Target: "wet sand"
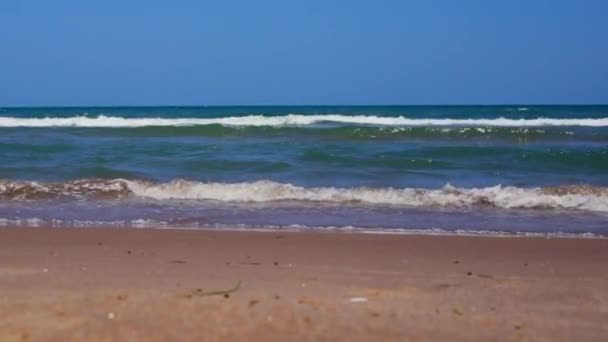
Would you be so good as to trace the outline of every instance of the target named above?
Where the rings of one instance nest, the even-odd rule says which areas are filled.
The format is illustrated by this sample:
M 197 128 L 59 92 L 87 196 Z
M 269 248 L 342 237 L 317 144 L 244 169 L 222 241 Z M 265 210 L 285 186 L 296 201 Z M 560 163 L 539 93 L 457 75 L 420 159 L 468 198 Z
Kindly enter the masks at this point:
M 216 341 L 300 341 L 309 340 L 388 341 L 392 340 L 471 341 L 599 341 L 608 339 L 608 239 L 511 238 L 385 235 L 334 233 L 308 233 L 118 229 L 44 229 L 0 228 L 0 340 L 101 341 Z

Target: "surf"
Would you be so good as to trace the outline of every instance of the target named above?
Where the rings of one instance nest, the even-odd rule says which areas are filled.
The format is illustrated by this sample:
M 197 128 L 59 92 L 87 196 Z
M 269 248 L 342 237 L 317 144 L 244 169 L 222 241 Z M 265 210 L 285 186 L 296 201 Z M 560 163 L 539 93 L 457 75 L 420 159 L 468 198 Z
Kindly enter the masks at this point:
M 401 126 L 405 127 L 454 126 L 487 127 L 534 127 L 559 126 L 608 127 L 608 117 L 598 118 L 548 118 L 544 117 L 530 118 L 467 118 L 463 119 L 441 118 L 410 118 L 402 116 L 392 117 L 369 115 L 345 115 L 337 114 L 315 115 L 290 114 L 279 116 L 251 115 L 210 118 L 175 118 L 147 117 L 134 118 L 100 115 L 95 117 L 85 116 L 32 118 L 12 117 L 0 117 L 0 127 L 87 127 L 110 128 L 126 128 L 164 126 L 178 127 L 183 126 L 193 126 L 218 125 L 238 127 L 245 127 L 250 126 L 257 127 L 268 126 L 275 127 L 292 126 L 297 127 L 327 124 L 372 126 Z
M 398 207 L 459 208 L 486 207 L 508 209 L 567 210 L 581 211 L 608 212 L 608 187 L 584 185 L 565 185 L 554 187 L 536 187 L 526 188 L 500 185 L 476 188 L 460 188 L 447 184 L 441 188 L 433 189 L 420 188 L 362 187 L 343 188 L 335 187 L 304 187 L 288 183 L 283 183 L 266 180 L 250 182 L 230 183 L 192 181 L 179 179 L 163 183 L 157 183 L 139 180 L 115 179 L 108 180 L 98 179 L 83 179 L 61 183 L 46 183 L 27 181 L 0 181 L 0 199 L 12 201 L 26 201 L 63 198 L 120 200 L 130 198 L 149 199 L 162 201 L 183 200 L 208 201 L 239 203 L 265 203 L 280 206 L 288 202 L 296 203 L 315 203 L 335 205 L 385 205 Z

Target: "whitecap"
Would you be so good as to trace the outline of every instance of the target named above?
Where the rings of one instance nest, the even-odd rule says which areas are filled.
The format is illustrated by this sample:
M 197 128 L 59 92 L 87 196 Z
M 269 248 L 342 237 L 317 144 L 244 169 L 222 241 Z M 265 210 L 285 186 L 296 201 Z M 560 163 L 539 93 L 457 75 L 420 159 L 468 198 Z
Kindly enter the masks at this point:
M 249 126 L 270 126 L 274 127 L 287 126 L 308 126 L 326 123 L 354 125 L 389 126 L 444 126 L 527 127 L 550 126 L 578 126 L 601 127 L 608 126 L 608 117 L 600 118 L 546 118 L 542 117 L 529 119 L 495 118 L 462 119 L 442 118 L 435 119 L 427 118 L 387 117 L 379 116 L 330 114 L 326 115 L 312 115 L 290 114 L 282 116 L 274 116 L 254 115 L 231 117 L 205 118 L 129 118 L 103 115 L 95 117 L 83 116 L 67 117 L 63 118 L 57 117 L 35 118 L 0 117 L 0 127 L 92 127 L 107 128 L 118 127 L 177 126 L 191 126 L 215 124 L 240 127 Z

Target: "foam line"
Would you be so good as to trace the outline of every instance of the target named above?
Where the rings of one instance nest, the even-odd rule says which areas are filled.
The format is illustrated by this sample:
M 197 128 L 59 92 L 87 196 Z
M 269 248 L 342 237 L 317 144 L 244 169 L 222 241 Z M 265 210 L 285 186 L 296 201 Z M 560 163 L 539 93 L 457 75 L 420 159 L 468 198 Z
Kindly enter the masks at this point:
M 275 203 L 280 206 L 285 201 L 356 205 L 386 205 L 408 207 L 493 207 L 507 209 L 578 210 L 601 212 L 608 212 L 608 188 L 604 187 L 573 185 L 539 188 L 525 188 L 499 185 L 481 188 L 459 188 L 449 185 L 436 189 L 408 188 L 368 188 L 302 187 L 290 184 L 270 181 L 262 181 L 235 183 L 211 183 L 181 180 L 176 180 L 166 183 L 156 183 L 134 180 L 114 179 L 114 180 L 85 179 L 64 183 L 52 183 L 0 181 L 0 200 L 30 200 L 67 197 L 94 199 L 124 199 L 130 197 L 148 198 L 158 200 L 203 200 L 227 202 L 256 203 Z
M 333 114 L 329 115 L 309 115 L 292 114 L 283 116 L 273 116 L 253 115 L 237 117 L 207 118 L 129 118 L 109 116 L 103 116 L 94 117 L 80 116 L 61 118 L 57 117 L 35 118 L 0 117 L 0 127 L 135 127 L 158 126 L 192 126 L 218 124 L 228 126 L 305 126 L 329 123 L 355 125 L 388 126 L 474 126 L 497 127 L 530 127 L 553 126 L 577 126 L 600 127 L 608 126 L 608 118 L 550 118 L 516 119 L 505 118 L 483 119 L 451 119 L 447 118 L 435 119 L 396 117 L 369 116 L 361 115 L 354 116 Z

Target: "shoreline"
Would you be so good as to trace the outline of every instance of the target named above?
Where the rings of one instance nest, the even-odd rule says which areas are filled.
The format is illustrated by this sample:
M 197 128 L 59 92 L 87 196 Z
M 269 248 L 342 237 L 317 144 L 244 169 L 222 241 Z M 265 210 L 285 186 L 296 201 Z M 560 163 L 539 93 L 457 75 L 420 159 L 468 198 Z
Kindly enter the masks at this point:
M 608 253 L 608 239 L 569 239 L 468 236 L 339 233 L 333 232 L 267 232 L 170 229 L 20 228 L 0 228 L 0 336 L 4 340 L 140 340 L 145 341 L 182 340 L 250 340 L 254 341 L 311 340 L 402 340 L 406 338 L 428 340 L 600 340 L 608 335 L 608 275 L 605 270 Z
M 506 238 L 577 239 L 608 239 L 608 235 L 589 232 L 574 233 L 562 232 L 517 232 L 482 230 L 468 230 L 464 229 L 448 230 L 437 228 L 430 229 L 380 228 L 334 227 L 285 226 L 269 226 L 265 227 L 247 226 L 239 227 L 233 224 L 218 224 L 211 226 L 198 226 L 194 227 L 162 225 L 117 225 L 84 223 L 76 225 L 52 225 L 45 222 L 41 224 L 32 224 L 20 225 L 0 223 L 0 230 L 7 229 L 48 229 L 67 230 L 90 229 L 113 230 L 155 230 L 178 231 L 215 231 L 265 233 L 288 233 L 353 234 L 376 235 L 433 236 L 465 237 Z

